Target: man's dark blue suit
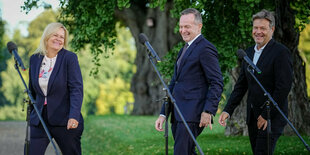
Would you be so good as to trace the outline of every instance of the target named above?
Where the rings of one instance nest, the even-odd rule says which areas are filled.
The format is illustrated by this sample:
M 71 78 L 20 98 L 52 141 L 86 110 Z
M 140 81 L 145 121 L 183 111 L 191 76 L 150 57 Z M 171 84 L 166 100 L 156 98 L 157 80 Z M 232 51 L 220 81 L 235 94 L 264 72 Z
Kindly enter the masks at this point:
M 223 90 L 223 79 L 219 64 L 217 51 L 214 45 L 213 45 L 201 35 L 199 35 L 188 48 L 180 63 L 180 67 L 178 69 L 176 63 L 174 69 L 174 74 L 170 83 L 169 88 L 176 101 L 176 103 L 196 138 L 202 131 L 204 129 L 199 127 L 200 120 L 202 112 L 206 111 L 215 115 L 217 111 L 219 102 L 221 98 L 221 94 Z M 172 112 L 172 130 L 175 141 L 174 154 L 195 154 L 195 148 L 190 147 L 194 141 L 192 141 L 175 109 L 170 107 L 168 112 Z M 189 147 L 187 152 L 178 152 L 178 150 L 184 150 L 184 147 Z M 165 115 L 165 107 L 162 105 L 161 114 Z M 181 49 L 178 55 L 178 60 L 183 50 L 183 49 Z

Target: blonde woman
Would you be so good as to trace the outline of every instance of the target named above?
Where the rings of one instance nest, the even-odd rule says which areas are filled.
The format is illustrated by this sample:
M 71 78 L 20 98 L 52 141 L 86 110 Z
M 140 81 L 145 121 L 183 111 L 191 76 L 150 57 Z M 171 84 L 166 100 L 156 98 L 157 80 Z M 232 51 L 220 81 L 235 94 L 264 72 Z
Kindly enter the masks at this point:
M 67 47 L 68 39 L 68 32 L 62 23 L 50 23 L 45 29 L 42 36 L 39 47 L 31 57 L 30 59 L 29 80 L 29 87 L 36 102 L 36 104 L 51 135 L 55 140 L 64 155 L 81 154 L 81 145 L 80 140 L 84 128 L 83 123 L 83 118 L 81 114 L 81 109 L 83 97 L 83 82 L 77 56 L 76 54 L 65 49 Z M 35 111 L 32 109 L 30 116 L 30 128 L 31 132 L 29 154 L 36 155 L 44 155 L 46 149 L 49 143 L 49 140 Z

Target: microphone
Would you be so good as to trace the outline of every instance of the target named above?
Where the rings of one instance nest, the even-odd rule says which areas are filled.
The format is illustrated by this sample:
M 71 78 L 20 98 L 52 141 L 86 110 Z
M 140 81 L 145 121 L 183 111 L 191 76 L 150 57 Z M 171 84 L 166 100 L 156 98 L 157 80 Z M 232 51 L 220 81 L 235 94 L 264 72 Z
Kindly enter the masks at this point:
M 259 74 L 261 74 L 261 70 L 252 62 L 244 51 L 243 49 L 238 49 L 237 54 L 240 59 L 243 58 L 243 60 L 247 62 L 247 64 L 249 64 L 252 68 L 253 69 Z
M 145 45 L 147 47 L 148 51 L 150 51 L 152 55 L 152 56 L 156 58 L 157 62 L 161 61 L 160 59 L 150 44 L 147 37 L 144 33 L 140 33 L 139 36 L 139 41 L 140 43 Z
M 22 61 L 17 52 L 17 45 L 14 43 L 10 41 L 10 42 L 7 43 L 7 48 L 11 55 L 13 52 L 14 57 L 18 64 L 22 69 L 24 72 L 26 69 L 24 66 Z

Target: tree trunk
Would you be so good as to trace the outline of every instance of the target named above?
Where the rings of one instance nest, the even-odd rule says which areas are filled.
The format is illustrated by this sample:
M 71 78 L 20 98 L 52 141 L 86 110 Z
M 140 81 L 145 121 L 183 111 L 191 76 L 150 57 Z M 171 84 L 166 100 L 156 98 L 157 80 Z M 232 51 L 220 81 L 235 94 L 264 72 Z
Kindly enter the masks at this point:
M 233 114 L 227 123 L 226 129 L 225 131 L 225 135 L 241 135 L 245 136 L 249 134 L 248 133 L 246 122 L 246 107 L 247 93 L 246 93 L 240 104 L 235 110 Z M 234 68 L 231 73 L 231 78 L 230 83 L 233 87 L 234 86 L 239 76 L 240 71 L 240 67 L 236 67 L 238 68 Z
M 132 3 L 131 7 L 127 9 L 121 10 L 116 10 L 116 14 L 118 18 L 122 19 L 129 28 L 136 42 L 137 52 L 135 63 L 137 67 L 137 71 L 133 77 L 131 84 L 131 90 L 134 94 L 135 101 L 133 110 L 132 114 L 137 115 L 153 115 L 158 114 L 163 101 L 161 100 L 164 96 L 163 87 L 147 55 L 147 48 L 142 45 L 139 41 L 138 37 L 140 33 L 145 33 L 150 43 L 161 59 L 177 42 L 181 41 L 179 34 L 173 32 L 178 19 L 172 19 L 170 15 L 170 11 L 172 6 L 172 2 L 167 2 L 164 12 L 157 8 L 147 8 L 145 11 L 145 5 L 138 4 Z M 147 20 L 153 21 L 153 26 L 147 24 Z
M 305 79 L 305 68 L 304 63 L 302 59 L 299 54 L 298 48 L 299 38 L 299 34 L 294 27 L 295 23 L 295 18 L 294 11 L 290 7 L 289 0 L 276 0 L 276 29 L 274 37 L 278 41 L 282 43 L 288 47 L 292 53 L 293 67 L 294 75 L 292 87 L 288 99 L 289 99 L 288 110 L 288 118 L 299 132 L 304 133 L 308 135 L 310 134 L 310 105 L 308 100 L 306 84 Z M 285 131 L 287 133 L 293 134 L 293 130 L 287 125 Z
M 299 38 L 299 32 L 296 31 L 294 27 L 295 23 L 295 18 L 294 11 L 290 7 L 289 0 L 275 0 L 275 8 L 276 27 L 274 35 L 275 40 L 282 43 L 290 49 L 292 55 L 293 69 L 294 73 L 292 87 L 290 92 L 288 96 L 288 118 L 297 130 L 301 133 L 305 134 L 310 135 L 310 106 L 307 95 L 307 91 L 305 79 L 305 68 L 304 63 L 302 59 L 299 54 L 298 48 Z M 245 113 L 246 107 L 245 100 L 244 98 L 241 104 L 235 111 L 234 114 L 228 123 L 225 134 L 228 135 L 234 135 L 239 134 L 246 135 L 247 131 L 245 121 Z M 294 134 L 293 130 L 287 125 L 284 131 L 284 133 L 289 135 Z M 235 77 L 234 72 L 231 76 Z

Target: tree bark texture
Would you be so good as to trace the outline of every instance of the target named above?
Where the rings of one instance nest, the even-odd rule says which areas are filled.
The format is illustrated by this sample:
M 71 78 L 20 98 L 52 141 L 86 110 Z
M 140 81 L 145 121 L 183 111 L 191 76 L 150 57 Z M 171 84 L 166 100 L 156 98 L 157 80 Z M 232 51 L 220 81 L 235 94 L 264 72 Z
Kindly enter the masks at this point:
M 147 55 L 147 48 L 139 42 L 138 37 L 140 33 L 146 34 L 150 43 L 161 59 L 162 57 L 178 43 L 181 39 L 178 33 L 174 33 L 174 29 L 178 20 L 170 17 L 170 11 L 172 6 L 172 2 L 167 2 L 164 12 L 157 8 L 149 8 L 145 9 L 145 5 L 138 4 L 132 3 L 131 7 L 127 9 L 121 10 L 116 10 L 116 16 L 124 21 L 129 28 L 135 40 L 137 49 L 137 53 L 135 63 L 137 67 L 137 71 L 133 77 L 131 84 L 131 90 L 134 94 L 135 101 L 133 110 L 132 115 L 154 115 L 159 114 L 159 111 L 163 102 L 162 100 L 164 96 L 163 86 L 158 77 Z M 147 20 L 153 20 L 154 26 L 147 26 Z
M 298 48 L 299 38 L 299 34 L 294 27 L 295 23 L 295 18 L 294 11 L 290 7 L 290 0 L 276 0 L 276 32 L 274 36 L 276 40 L 277 40 L 287 46 L 290 50 L 292 55 L 293 69 L 293 82 L 291 90 L 288 97 L 289 101 L 288 108 L 288 118 L 299 132 L 304 133 L 308 135 L 310 134 L 310 115 L 309 111 L 310 109 L 310 105 L 308 100 L 306 84 L 305 77 L 305 64 L 299 54 Z M 285 133 L 289 134 L 293 134 L 293 130 L 287 125 L 285 131 Z
M 235 110 L 233 114 L 227 122 L 227 125 L 225 131 L 225 135 L 241 135 L 245 136 L 249 134 L 248 133 L 246 122 L 246 107 L 247 93 L 246 93 L 240 104 Z M 238 67 L 235 67 L 231 72 L 231 78 L 230 83 L 233 87 L 234 86 L 239 76 L 240 70 L 242 68 Z

